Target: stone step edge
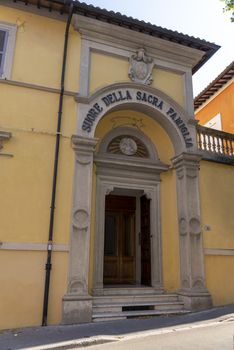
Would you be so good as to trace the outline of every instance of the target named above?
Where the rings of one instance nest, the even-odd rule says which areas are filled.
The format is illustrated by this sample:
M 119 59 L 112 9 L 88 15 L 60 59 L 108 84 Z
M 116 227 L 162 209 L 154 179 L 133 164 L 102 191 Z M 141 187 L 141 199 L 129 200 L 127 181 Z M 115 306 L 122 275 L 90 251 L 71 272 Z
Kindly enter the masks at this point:
M 93 308 L 98 307 L 116 307 L 121 306 L 119 307 L 132 306 L 152 306 L 160 306 L 169 305 L 167 306 L 174 305 L 184 305 L 184 303 L 179 301 L 171 302 L 154 302 L 148 301 L 150 302 L 140 302 L 126 303 L 124 302 L 120 303 L 102 304 L 93 304 Z
M 176 294 L 157 294 L 154 293 L 150 294 L 119 294 L 101 295 L 95 295 L 91 297 L 94 299 L 101 299 L 113 297 L 115 298 L 124 297 L 134 298 L 137 297 L 137 298 L 142 297 L 148 297 L 163 298 L 178 298 L 178 295 Z
M 158 291 L 152 287 L 134 287 L 136 288 L 132 287 L 128 288 L 129 287 L 124 288 L 120 288 L 117 287 L 113 288 L 105 288 L 103 289 L 103 293 L 111 293 L 117 291 L 122 291 L 133 292 L 140 291 L 144 293 L 152 292 L 160 294 L 164 294 L 164 292 L 162 291 Z
M 114 313 L 101 313 L 95 314 L 95 312 L 92 316 L 93 320 L 95 318 L 107 318 L 122 317 L 141 316 L 159 315 L 176 314 L 181 314 L 190 313 L 190 311 L 186 310 L 165 310 L 159 311 L 153 310 L 149 310 L 147 311 L 125 311 Z
M 125 287 L 127 288 L 105 288 L 101 291 L 103 291 L 103 293 L 107 293 L 111 292 L 111 293 L 116 291 L 119 292 L 125 291 L 130 292 L 135 292 L 137 291 L 145 293 L 152 292 L 157 294 L 158 295 L 164 295 L 168 293 L 164 291 L 157 291 L 159 290 L 152 288 L 154 287 L 138 288 L 129 288 Z M 171 294 L 177 294 L 175 293 L 171 292 L 173 293 Z

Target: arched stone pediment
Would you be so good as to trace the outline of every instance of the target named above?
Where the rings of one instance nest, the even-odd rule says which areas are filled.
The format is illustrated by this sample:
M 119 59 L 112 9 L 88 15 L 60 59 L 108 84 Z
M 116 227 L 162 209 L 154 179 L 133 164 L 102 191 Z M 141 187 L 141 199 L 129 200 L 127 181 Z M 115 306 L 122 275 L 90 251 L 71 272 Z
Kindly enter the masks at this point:
M 115 154 L 124 155 L 124 152 L 117 152 L 114 148 L 120 145 L 115 145 L 115 143 L 120 143 L 122 139 L 127 137 L 129 138 L 133 138 L 137 144 L 138 147 L 141 148 L 139 153 L 132 155 L 138 158 L 148 159 L 152 161 L 158 160 L 158 155 L 156 150 L 153 144 L 149 138 L 142 132 L 134 128 L 126 127 L 117 127 L 110 132 L 101 140 L 99 149 L 98 154 L 100 155 L 111 154 Z M 114 151 L 112 151 L 111 146 L 112 146 Z
M 164 93 L 154 88 L 140 84 L 128 83 L 117 83 L 105 87 L 97 91 L 87 98 L 77 96 L 77 102 L 79 102 L 78 134 L 87 137 L 94 137 L 96 127 L 100 120 L 108 113 L 116 110 L 127 109 L 141 111 L 154 119 L 162 126 L 169 136 L 174 146 L 175 154 L 179 154 L 185 151 L 187 152 L 196 150 L 196 144 L 195 121 L 189 117 L 185 110 L 172 99 Z

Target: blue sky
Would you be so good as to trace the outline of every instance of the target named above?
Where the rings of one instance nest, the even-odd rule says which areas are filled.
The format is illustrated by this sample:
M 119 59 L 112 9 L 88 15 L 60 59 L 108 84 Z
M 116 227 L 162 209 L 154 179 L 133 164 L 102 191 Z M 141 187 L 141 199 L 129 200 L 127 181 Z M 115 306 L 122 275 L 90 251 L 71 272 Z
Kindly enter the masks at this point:
M 222 12 L 223 4 L 220 0 L 146 0 L 142 1 L 138 0 L 85 0 L 86 3 L 134 17 L 168 29 L 174 30 L 215 43 L 221 46 L 217 53 L 193 76 L 194 97 L 209 84 L 215 77 L 221 73 L 223 69 L 233 61 L 234 57 L 234 24 L 229 21 L 230 14 Z

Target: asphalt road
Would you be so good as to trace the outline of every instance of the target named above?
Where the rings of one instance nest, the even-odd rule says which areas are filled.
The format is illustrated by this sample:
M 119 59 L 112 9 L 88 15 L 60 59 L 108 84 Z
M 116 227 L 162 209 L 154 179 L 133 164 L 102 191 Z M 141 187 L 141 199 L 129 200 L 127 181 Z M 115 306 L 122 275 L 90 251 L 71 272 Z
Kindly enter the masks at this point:
M 201 327 L 196 327 L 189 329 L 180 328 L 170 332 L 162 334 L 151 335 L 144 337 L 137 337 L 125 340 L 121 340 L 117 342 L 91 346 L 88 348 L 91 350 L 142 350 L 234 350 L 233 342 L 234 326 L 234 321 L 227 321 L 222 323 Z M 84 347 L 79 349 L 85 349 Z
M 136 350 L 140 347 L 142 349 L 178 349 L 182 350 L 197 349 L 227 349 L 234 350 L 232 346 L 232 336 L 234 332 L 234 305 L 228 305 L 211 309 L 183 315 L 173 315 L 169 317 L 161 316 L 149 318 L 131 319 L 115 321 L 66 326 L 61 325 L 44 327 L 33 327 L 0 331 L 0 350 L 12 350 L 23 349 L 46 350 L 57 349 L 62 350 L 76 348 L 80 349 L 84 344 L 89 346 L 90 350 L 100 349 L 105 350 L 119 349 Z M 101 345 L 93 345 L 91 344 L 103 344 Z

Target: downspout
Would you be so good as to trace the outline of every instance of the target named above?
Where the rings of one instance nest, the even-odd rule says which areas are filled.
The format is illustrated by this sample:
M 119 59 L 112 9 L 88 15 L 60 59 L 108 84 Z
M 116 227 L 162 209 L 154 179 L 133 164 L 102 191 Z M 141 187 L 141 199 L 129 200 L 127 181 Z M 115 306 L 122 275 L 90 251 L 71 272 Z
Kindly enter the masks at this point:
M 73 1 L 68 0 L 64 0 L 64 3 L 70 2 L 69 6 L 69 11 L 66 26 L 64 42 L 63 59 L 62 65 L 61 80 L 60 96 L 59 101 L 58 115 L 57 124 L 56 138 L 55 153 L 54 160 L 53 177 L 51 198 L 50 215 L 49 231 L 47 249 L 47 260 L 45 266 L 45 275 L 44 294 L 43 307 L 42 326 L 47 326 L 48 303 L 50 282 L 50 278 L 52 266 L 51 262 L 52 256 L 53 231 L 54 227 L 55 204 L 56 198 L 57 181 L 58 163 L 59 159 L 60 137 L 63 108 L 64 86 L 67 56 L 67 50 L 68 44 L 69 30 L 73 13 Z

